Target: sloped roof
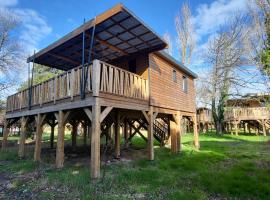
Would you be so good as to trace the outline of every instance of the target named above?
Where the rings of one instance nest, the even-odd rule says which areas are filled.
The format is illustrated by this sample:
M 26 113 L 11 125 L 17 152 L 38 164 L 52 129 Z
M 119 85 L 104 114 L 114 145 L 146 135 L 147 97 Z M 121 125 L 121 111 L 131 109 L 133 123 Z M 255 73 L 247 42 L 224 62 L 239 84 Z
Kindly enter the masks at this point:
M 63 70 L 67 70 L 79 66 L 82 61 L 83 32 L 85 32 L 85 62 L 87 62 L 89 53 L 90 42 L 93 29 L 95 26 L 94 41 L 94 45 L 92 53 L 92 59 L 99 59 L 106 62 L 114 60 L 124 56 L 128 56 L 143 52 L 148 53 L 161 50 L 167 46 L 166 42 L 160 37 L 129 10 L 121 4 L 118 4 L 105 12 L 88 21 L 83 25 L 77 28 L 71 32 L 27 59 L 28 62 L 33 62 Z
M 173 57 L 167 53 L 163 50 L 157 52 L 156 53 L 167 60 L 172 63 L 182 71 L 188 75 L 189 75 L 194 78 L 198 78 L 198 75 L 192 71 L 179 61 L 177 60 Z

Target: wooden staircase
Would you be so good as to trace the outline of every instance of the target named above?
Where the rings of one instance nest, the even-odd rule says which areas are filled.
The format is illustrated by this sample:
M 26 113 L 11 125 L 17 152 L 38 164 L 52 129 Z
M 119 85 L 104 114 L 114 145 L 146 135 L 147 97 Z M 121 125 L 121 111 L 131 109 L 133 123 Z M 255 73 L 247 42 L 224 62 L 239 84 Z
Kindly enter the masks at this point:
M 154 133 L 154 137 L 157 141 L 163 145 L 165 144 L 165 141 L 169 139 L 169 131 L 167 126 L 165 122 L 161 120 L 155 120 L 154 122 L 153 129 Z M 138 122 L 143 125 L 143 128 L 147 130 L 148 124 L 142 119 L 141 118 Z

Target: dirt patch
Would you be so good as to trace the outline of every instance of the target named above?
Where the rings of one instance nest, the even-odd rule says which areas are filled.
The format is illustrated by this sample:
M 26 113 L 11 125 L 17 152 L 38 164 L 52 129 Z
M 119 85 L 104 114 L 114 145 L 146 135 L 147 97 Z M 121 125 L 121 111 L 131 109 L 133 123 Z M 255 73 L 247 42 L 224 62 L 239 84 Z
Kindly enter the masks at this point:
M 264 160 L 257 160 L 256 159 L 255 164 L 258 169 L 269 169 L 270 167 L 270 161 Z

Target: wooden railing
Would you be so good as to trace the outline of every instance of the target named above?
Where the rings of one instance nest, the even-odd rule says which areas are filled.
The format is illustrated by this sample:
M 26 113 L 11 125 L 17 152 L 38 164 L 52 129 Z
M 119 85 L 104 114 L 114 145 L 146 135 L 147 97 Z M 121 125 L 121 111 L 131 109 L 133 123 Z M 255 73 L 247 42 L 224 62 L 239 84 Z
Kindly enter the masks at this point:
M 206 113 L 202 112 L 204 113 L 197 114 L 197 121 L 200 122 L 211 122 L 212 120 L 212 118 L 211 113 Z
M 240 120 L 265 119 L 270 119 L 270 108 L 264 107 L 255 107 L 253 108 L 227 108 L 224 114 L 225 120 Z
M 98 60 L 94 60 L 93 63 L 89 67 L 87 77 L 86 88 L 85 92 L 87 93 L 92 92 L 94 96 L 98 96 L 100 92 L 124 96 L 127 97 L 145 100 L 149 100 L 148 84 L 148 80 L 144 79 L 138 75 L 119 68 Z M 31 106 L 42 105 L 46 103 L 53 102 L 55 103 L 59 100 L 69 98 L 72 100 L 76 96 L 80 95 L 82 67 L 78 67 L 64 73 L 46 81 L 36 85 L 32 86 Z M 29 95 L 30 89 L 26 89 L 8 97 L 7 100 L 7 112 L 11 112 L 16 110 L 20 110 L 28 107 L 29 101 Z
M 100 62 L 100 68 L 101 72 L 100 81 L 100 92 L 110 93 L 120 95 L 127 97 L 141 99 L 148 100 L 149 96 L 148 91 L 148 80 L 144 79 L 140 76 L 136 74 L 130 72 L 113 66 L 104 62 Z

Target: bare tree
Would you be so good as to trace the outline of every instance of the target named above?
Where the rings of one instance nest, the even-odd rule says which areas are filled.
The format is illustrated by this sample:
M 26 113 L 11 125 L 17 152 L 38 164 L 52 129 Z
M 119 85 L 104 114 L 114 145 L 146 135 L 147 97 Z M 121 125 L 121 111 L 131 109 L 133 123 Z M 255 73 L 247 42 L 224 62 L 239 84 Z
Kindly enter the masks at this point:
M 175 25 L 177 33 L 177 40 L 178 48 L 180 52 L 181 56 L 181 60 L 183 64 L 188 65 L 190 64 L 191 59 L 193 51 L 195 46 L 195 42 L 193 30 L 193 26 L 191 22 L 191 13 L 190 8 L 188 3 L 184 3 L 181 8 L 180 12 L 178 14 L 175 18 Z
M 20 68 L 22 59 L 24 55 L 21 46 L 18 41 L 16 36 L 15 33 L 16 28 L 19 26 L 19 21 L 13 14 L 6 10 L 2 9 L 0 9 L 0 94 L 2 94 L 5 90 L 11 86 L 12 86 L 18 82 L 19 81 L 15 81 L 15 77 L 16 71 Z
M 164 50 L 170 55 L 174 54 L 173 53 L 173 45 L 171 37 L 172 36 L 168 33 L 170 32 L 166 32 L 163 36 L 164 39 L 168 45 L 167 49 Z
M 209 101 L 212 109 L 212 113 L 216 129 L 218 134 L 222 133 L 224 129 L 224 111 L 225 103 L 228 97 L 232 95 L 236 87 L 245 87 L 247 83 L 245 79 L 239 74 L 239 69 L 241 72 L 243 67 L 247 61 L 245 57 L 245 49 L 243 43 L 244 39 L 248 33 L 246 28 L 245 30 L 245 17 L 237 15 L 230 19 L 224 26 L 220 27 L 219 31 L 209 42 L 207 56 L 206 54 L 207 63 L 212 67 L 203 81 L 204 82 L 201 89 L 204 93 L 205 97 L 209 98 Z
M 252 26 L 250 26 L 250 34 L 247 40 L 246 39 L 247 52 L 249 53 L 249 57 L 252 62 L 264 73 L 268 75 L 270 75 L 270 0 L 249 0 L 248 2 L 249 14 L 250 12 Z

